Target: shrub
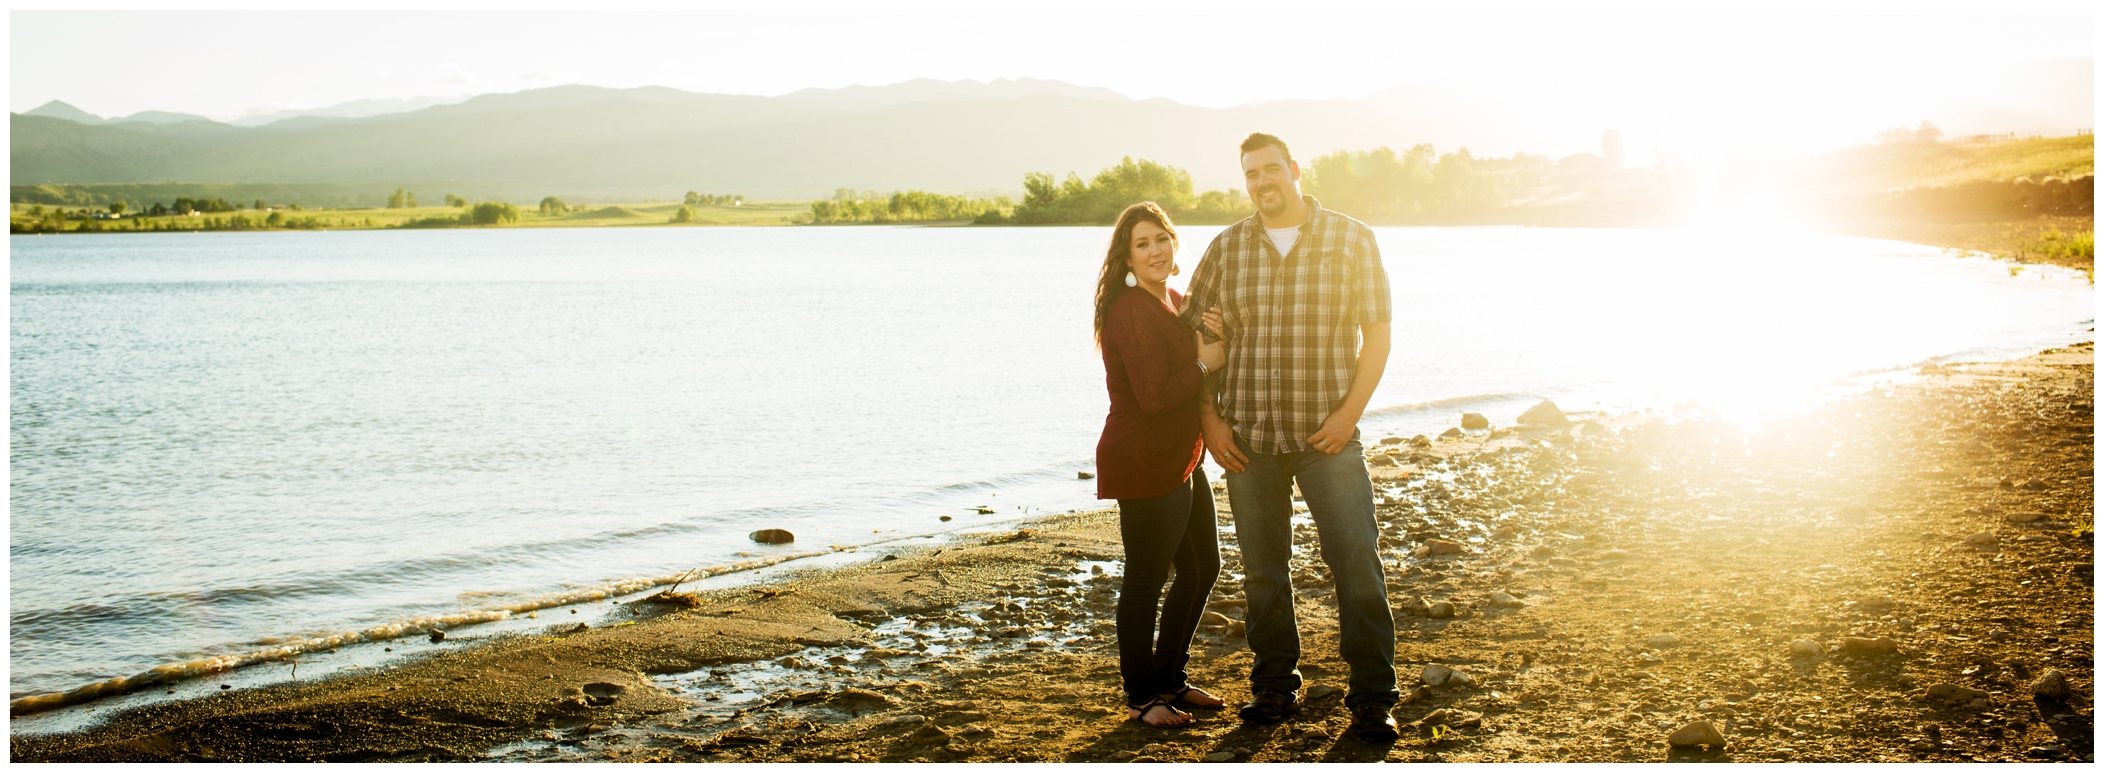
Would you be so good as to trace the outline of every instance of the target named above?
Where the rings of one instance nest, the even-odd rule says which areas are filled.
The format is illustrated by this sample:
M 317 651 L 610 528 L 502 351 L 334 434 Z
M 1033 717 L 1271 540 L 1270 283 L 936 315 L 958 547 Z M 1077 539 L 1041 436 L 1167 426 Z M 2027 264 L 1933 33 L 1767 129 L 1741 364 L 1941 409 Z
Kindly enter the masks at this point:
M 515 205 L 502 202 L 483 202 L 475 205 L 468 214 L 470 222 L 475 225 L 491 225 L 517 223 L 520 213 Z

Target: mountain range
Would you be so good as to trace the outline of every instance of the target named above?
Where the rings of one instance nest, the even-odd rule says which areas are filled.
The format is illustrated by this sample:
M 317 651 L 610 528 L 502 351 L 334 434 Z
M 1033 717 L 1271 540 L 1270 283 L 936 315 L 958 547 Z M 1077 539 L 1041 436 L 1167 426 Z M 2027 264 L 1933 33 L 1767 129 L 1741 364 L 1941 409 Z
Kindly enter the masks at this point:
M 104 120 L 59 102 L 11 117 L 11 184 L 176 182 L 405 185 L 435 199 L 438 185 L 460 195 L 530 201 L 547 194 L 594 200 L 675 197 L 687 189 L 781 200 L 822 197 L 840 188 L 950 192 L 1018 190 L 1026 172 L 1090 174 L 1131 155 L 1185 168 L 1201 190 L 1237 187 L 1234 146 L 1250 131 L 1270 131 L 1287 139 L 1302 158 L 1337 150 L 1430 143 L 1444 152 L 1467 145 L 1479 154 L 1517 150 L 1485 112 L 1434 86 L 1405 86 L 1357 99 L 1291 100 L 1220 109 L 1184 105 L 1165 99 L 1134 100 L 1112 91 L 1037 79 L 950 82 L 922 79 L 884 86 L 805 90 L 775 97 L 696 93 L 663 87 L 619 88 L 564 86 L 479 97 L 402 112 L 355 116 L 356 110 L 316 111 L 246 127 L 164 112 Z

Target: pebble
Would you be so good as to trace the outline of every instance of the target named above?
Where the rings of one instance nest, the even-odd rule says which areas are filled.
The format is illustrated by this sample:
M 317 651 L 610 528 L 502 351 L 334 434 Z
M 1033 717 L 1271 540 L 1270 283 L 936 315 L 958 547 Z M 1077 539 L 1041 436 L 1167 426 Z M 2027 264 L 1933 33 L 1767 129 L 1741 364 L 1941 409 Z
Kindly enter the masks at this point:
M 1646 646 L 1655 649 L 1661 649 L 1679 646 L 1682 642 L 1681 638 L 1672 634 L 1653 634 L 1646 639 Z
M 2004 516 L 2005 522 L 2015 524 L 2033 523 L 2042 520 L 2046 517 L 2044 513 L 2032 512 L 2021 512 L 2017 513 L 2010 513 Z
M 1489 428 L 1490 424 L 1486 417 L 1475 413 L 1463 413 L 1461 420 L 1461 426 L 1464 429 L 1479 430 Z
M 1898 645 L 1896 641 L 1886 637 L 1870 638 L 1846 637 L 1841 640 L 1842 651 L 1847 654 L 1857 656 L 1889 655 L 1898 653 Z
M 1139 753 L 1129 750 L 1119 750 L 1114 752 L 1110 755 L 1111 759 L 1119 761 L 1130 761 L 1137 757 Z
M 2057 669 L 2049 669 L 2029 687 L 2031 694 L 2037 697 L 2059 700 L 2065 700 L 2072 696 L 2072 692 L 2065 674 Z
M 1437 436 L 1441 439 L 1457 439 L 1465 436 L 1465 434 L 1461 429 L 1451 427 Z
M 1082 471 L 1077 473 L 1077 479 L 1082 480 L 1087 480 L 1092 479 L 1095 477 L 1091 472 Z
M 1452 617 L 1457 609 L 1453 603 L 1443 601 L 1430 604 L 1427 608 L 1426 616 L 1440 619 Z
M 837 703 L 868 703 L 884 705 L 893 705 L 896 701 L 888 696 L 869 690 L 850 688 L 834 694 L 828 700 Z
M 1493 591 L 1487 596 L 1491 604 L 1498 607 L 1516 607 L 1525 606 L 1525 603 L 1508 593 L 1501 591 Z
M 1977 546 L 1990 546 L 1998 544 L 1998 540 L 1995 534 L 1989 531 L 1984 531 L 1972 535 L 1963 539 L 1966 543 Z
M 1226 762 L 1235 759 L 1236 755 L 1233 751 L 1218 751 L 1204 755 L 1203 760 L 1207 762 Z
M 1314 700 L 1329 696 L 1339 691 L 1336 688 L 1325 685 L 1316 685 L 1309 688 L 1306 692 L 1306 698 L 1309 700 Z
M 1667 739 L 1670 745 L 1688 747 L 1705 746 L 1715 750 L 1726 745 L 1726 738 L 1713 724 L 1705 720 L 1695 720 L 1672 732 Z
M 764 544 L 781 544 L 790 543 L 795 540 L 793 533 L 782 529 L 762 529 L 750 533 L 749 537 L 752 541 Z
M 430 642 L 436 643 L 445 641 L 447 637 L 445 631 L 435 629 L 430 631 L 428 637 Z
M 1460 544 L 1451 541 L 1432 539 L 1423 543 L 1422 547 L 1426 549 L 1428 555 L 1445 555 L 1462 553 L 1465 547 Z
M 1219 612 L 1213 611 L 1206 611 L 1201 615 L 1200 625 L 1203 627 L 1218 627 L 1228 625 L 1232 620 Z
M 1421 672 L 1421 679 L 1426 685 L 1437 686 L 1444 685 L 1455 672 L 1452 668 L 1439 664 L 1427 664 Z
M 904 714 L 886 718 L 878 723 L 875 727 L 884 728 L 920 725 L 926 722 L 925 716 L 917 714 Z
M 1929 700 L 1940 701 L 1960 705 L 1966 705 L 1988 697 L 1987 693 L 1949 683 L 1936 683 L 1925 688 L 1924 694 Z
M 946 745 L 952 740 L 948 733 L 933 725 L 923 725 L 910 736 L 911 741 L 933 746 L 941 746 Z
M 1793 657 L 1811 657 L 1819 655 L 1824 650 L 1817 642 L 1809 639 L 1799 639 L 1794 641 L 1788 646 Z

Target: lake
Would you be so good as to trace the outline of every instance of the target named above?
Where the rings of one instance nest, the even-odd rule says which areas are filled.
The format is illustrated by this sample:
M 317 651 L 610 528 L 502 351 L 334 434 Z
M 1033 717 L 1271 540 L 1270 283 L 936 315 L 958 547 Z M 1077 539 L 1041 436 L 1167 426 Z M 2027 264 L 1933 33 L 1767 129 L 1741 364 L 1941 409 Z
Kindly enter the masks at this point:
M 1085 479 L 1107 406 L 1100 360 L 1090 341 L 1090 292 L 1109 229 L 836 227 L 163 234 L 11 238 L 11 692 L 38 693 L 262 644 L 826 545 L 858 545 L 1098 505 Z M 1543 397 L 1571 412 L 1658 408 L 1693 402 L 1751 424 L 1937 359 L 2001 359 L 2090 337 L 2094 291 L 2079 272 L 1951 257 L 1934 248 L 1854 238 L 1736 232 L 1490 228 L 1376 228 L 1396 298 L 1395 351 L 1362 429 L 1370 438 L 1439 432 L 1474 410 L 1502 425 Z M 1184 282 L 1217 227 L 1185 227 Z M 792 529 L 796 545 L 758 546 L 744 536 L 756 528 Z

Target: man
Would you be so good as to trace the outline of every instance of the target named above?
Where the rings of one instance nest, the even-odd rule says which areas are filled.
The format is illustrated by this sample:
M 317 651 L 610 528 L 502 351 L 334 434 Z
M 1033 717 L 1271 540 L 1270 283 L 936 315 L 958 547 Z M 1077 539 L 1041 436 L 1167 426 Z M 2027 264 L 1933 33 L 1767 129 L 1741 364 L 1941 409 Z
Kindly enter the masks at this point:
M 1256 214 L 1216 236 L 1192 276 L 1184 320 L 1198 330 L 1204 310 L 1218 308 L 1228 330 L 1227 361 L 1213 389 L 1203 391 L 1201 419 L 1207 449 L 1224 470 L 1246 577 L 1247 637 L 1255 658 L 1251 675 L 1253 698 L 1239 713 L 1245 722 L 1279 723 L 1298 708 L 1300 646 L 1288 565 L 1292 547 L 1293 492 L 1296 481 L 1317 529 L 1321 556 L 1335 581 L 1340 620 L 1340 650 L 1351 671 L 1347 701 L 1354 735 L 1375 742 L 1398 738 L 1390 713 L 1398 698 L 1394 666 L 1395 634 L 1379 555 L 1371 484 L 1355 427 L 1385 369 L 1390 343 L 1391 302 L 1387 279 L 1371 229 L 1299 193 L 1300 170 L 1282 139 L 1257 132 L 1242 142 L 1240 162 Z

